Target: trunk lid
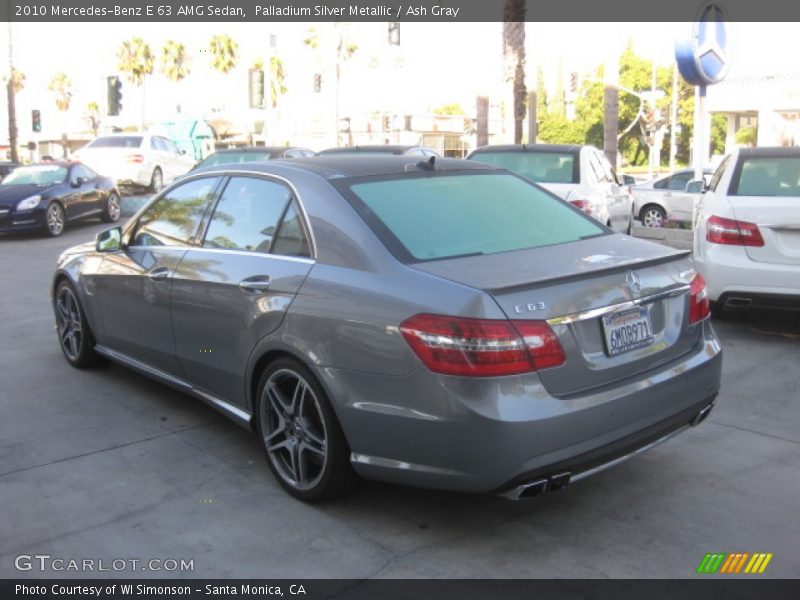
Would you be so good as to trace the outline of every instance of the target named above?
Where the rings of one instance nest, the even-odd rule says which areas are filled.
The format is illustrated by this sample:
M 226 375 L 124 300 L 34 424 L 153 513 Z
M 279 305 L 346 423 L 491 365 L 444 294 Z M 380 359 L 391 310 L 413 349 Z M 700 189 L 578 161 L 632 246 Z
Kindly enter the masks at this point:
M 491 255 L 467 257 L 417 264 L 415 268 L 441 277 L 484 290 L 491 295 L 510 320 L 548 320 L 566 355 L 566 362 L 561 366 L 540 370 L 539 375 L 548 392 L 556 396 L 569 396 L 623 381 L 671 361 L 694 348 L 701 336 L 701 328 L 688 325 L 688 287 L 694 273 L 688 253 L 618 234 L 591 238 L 572 243 Z M 604 317 L 634 309 L 647 310 L 653 343 L 612 356 L 604 332 Z
M 752 261 L 767 263 L 800 266 L 800 197 L 778 196 L 729 196 L 728 199 L 737 220 L 755 223 L 758 227 L 764 242 L 764 246 L 745 246 L 746 253 Z
M 560 183 L 536 182 L 542 187 L 564 200 L 569 200 L 570 193 L 577 188 L 579 184 L 571 183 Z

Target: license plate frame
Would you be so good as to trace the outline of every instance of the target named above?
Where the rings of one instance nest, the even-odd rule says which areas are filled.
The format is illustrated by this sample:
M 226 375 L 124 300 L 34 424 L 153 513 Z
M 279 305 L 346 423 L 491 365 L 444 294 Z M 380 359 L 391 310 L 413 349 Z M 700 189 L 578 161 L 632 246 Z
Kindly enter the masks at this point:
M 647 304 L 614 312 L 602 317 L 602 326 L 607 356 L 614 357 L 652 345 L 654 341 L 650 308 Z

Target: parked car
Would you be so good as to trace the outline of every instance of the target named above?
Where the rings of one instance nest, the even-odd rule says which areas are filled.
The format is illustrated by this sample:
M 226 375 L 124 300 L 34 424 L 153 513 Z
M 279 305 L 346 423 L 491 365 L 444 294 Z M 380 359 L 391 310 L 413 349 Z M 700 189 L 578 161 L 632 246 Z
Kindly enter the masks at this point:
M 179 149 L 166 137 L 146 134 L 117 134 L 98 137 L 75 153 L 75 157 L 91 167 L 98 172 L 113 178 L 121 186 L 147 187 L 151 192 L 156 192 L 163 188 L 164 184 L 189 171 L 195 165 L 195 160 Z
M 7 175 L 20 165 L 19 163 L 11 162 L 0 162 L 0 181 Z
M 694 261 L 707 282 L 709 298 L 714 309 L 756 307 L 800 309 L 800 148 L 765 148 L 736 149 L 720 164 L 699 204 L 694 240 Z
M 440 154 L 433 149 L 421 146 L 395 145 L 390 145 L 360 145 L 344 147 L 337 147 L 325 149 L 319 152 L 318 155 L 339 155 L 343 154 L 348 155 L 356 154 L 363 155 L 399 155 L 429 157 L 440 157 Z
M 472 492 L 498 492 L 517 499 L 554 491 L 616 463 L 706 418 L 720 386 L 721 348 L 709 321 L 705 286 L 686 253 L 614 233 L 521 176 L 474 161 L 342 156 L 275 161 L 196 172 L 158 195 L 128 224 L 99 233 L 95 244 L 73 247 L 60 256 L 51 288 L 59 341 L 67 362 L 84 368 L 103 356 L 198 397 L 255 432 L 273 474 L 288 492 L 305 501 L 340 492 L 354 471 L 364 477 L 417 486 Z
M 614 169 L 602 153 L 592 146 L 543 144 L 528 144 L 524 145 L 498 145 L 481 147 L 472 152 L 466 159 L 482 162 L 509 169 L 539 184 L 612 229 L 630 234 L 633 226 L 633 200 L 626 187 L 621 184 Z
M 68 222 L 99 216 L 105 222 L 117 222 L 120 217 L 120 197 L 112 179 L 99 175 L 86 166 L 79 163 L 61 161 L 20 166 L 7 176 L 0 185 L 0 232 L 38 230 L 50 236 L 59 236 Z
M 687 184 L 694 179 L 694 169 L 682 169 L 669 175 L 658 177 L 646 182 L 632 186 L 631 191 L 634 198 L 634 211 L 643 225 L 647 227 L 661 227 L 669 220 L 692 223 L 696 205 L 701 193 L 687 191 Z M 705 169 L 703 175 L 706 185 L 711 177 L 713 170 Z
M 276 159 L 283 159 L 315 156 L 317 154 L 310 149 L 298 147 L 265 147 L 247 147 L 226 149 L 220 150 L 208 156 L 194 167 L 194 170 L 201 168 L 226 164 L 237 164 Z

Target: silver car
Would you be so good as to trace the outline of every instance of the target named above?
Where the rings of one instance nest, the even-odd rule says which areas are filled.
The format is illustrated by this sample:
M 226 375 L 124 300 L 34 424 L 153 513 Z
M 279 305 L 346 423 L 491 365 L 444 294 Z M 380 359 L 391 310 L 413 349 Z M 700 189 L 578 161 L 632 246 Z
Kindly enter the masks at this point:
M 199 398 L 256 433 L 273 474 L 288 492 L 303 500 L 321 499 L 343 490 L 353 475 L 409 485 L 470 492 L 496 492 L 518 499 L 553 491 L 646 449 L 707 417 L 720 387 L 721 348 L 709 321 L 706 291 L 687 254 L 613 232 L 539 186 L 509 171 L 472 161 L 351 156 L 305 158 L 197 171 L 158 195 L 125 226 L 99 234 L 96 242 L 66 250 L 59 260 L 51 288 L 59 341 L 67 361 L 78 368 L 108 358 Z

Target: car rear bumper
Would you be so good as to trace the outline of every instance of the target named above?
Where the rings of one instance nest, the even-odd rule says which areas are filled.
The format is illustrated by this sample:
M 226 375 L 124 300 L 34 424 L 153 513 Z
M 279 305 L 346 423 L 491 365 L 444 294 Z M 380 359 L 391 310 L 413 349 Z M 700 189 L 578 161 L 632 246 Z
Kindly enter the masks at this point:
M 356 471 L 365 477 L 415 486 L 471 492 L 508 491 L 522 484 L 566 472 L 573 477 L 619 458 L 697 420 L 698 414 L 713 402 L 720 385 L 721 349 L 709 321 L 704 322 L 701 342 L 688 354 L 660 368 L 640 374 L 623 382 L 584 394 L 560 398 L 549 395 L 536 374 L 482 379 L 435 376 L 422 366 L 405 377 L 390 377 L 346 371 L 324 370 L 319 374 L 334 398 L 345 398 L 334 404 L 351 447 L 351 461 Z
M 800 266 L 752 261 L 748 256 L 743 246 L 711 244 L 703 242 L 704 246 L 701 252 L 695 252 L 694 261 L 697 269 L 703 276 L 706 281 L 709 297 L 714 302 L 737 296 L 778 296 L 786 296 L 800 298 Z

